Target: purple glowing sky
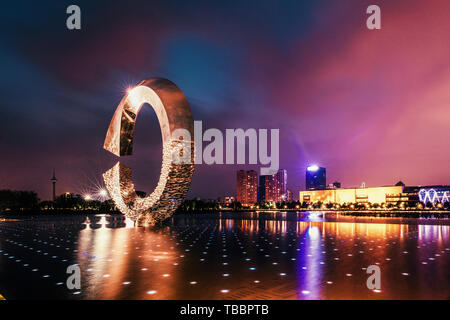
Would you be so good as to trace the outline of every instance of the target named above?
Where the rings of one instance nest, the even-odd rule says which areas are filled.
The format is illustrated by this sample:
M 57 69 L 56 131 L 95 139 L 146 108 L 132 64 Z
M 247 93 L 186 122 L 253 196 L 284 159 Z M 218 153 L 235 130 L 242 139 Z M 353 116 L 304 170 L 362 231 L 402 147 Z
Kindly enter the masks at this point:
M 189 99 L 195 120 L 202 120 L 205 128 L 280 128 L 280 166 L 288 170 L 288 187 L 295 192 L 304 187 L 304 172 L 307 164 L 316 163 L 327 168 L 328 181 L 340 180 L 345 187 L 358 185 L 363 181 L 369 186 L 394 184 L 400 179 L 408 185 L 450 184 L 450 153 L 447 140 L 450 136 L 450 4 L 448 0 L 424 1 L 376 1 L 382 11 L 382 30 L 370 31 L 365 27 L 366 9 L 374 1 L 335 1 L 224 1 L 220 4 L 213 1 L 199 1 L 194 4 L 183 1 L 137 1 L 132 4 L 112 4 L 108 1 L 77 1 L 82 11 L 82 31 L 70 31 L 65 28 L 65 8 L 72 3 L 65 1 L 51 4 L 6 4 L 0 14 L 0 65 L 2 71 L 0 121 L 1 165 L 0 188 L 35 189 L 43 200 L 51 196 L 50 180 L 52 168 L 57 170 L 59 192 L 82 192 L 101 179 L 101 174 L 115 164 L 116 158 L 101 148 L 111 116 L 127 88 L 145 78 L 156 76 L 168 78 L 177 84 Z M 136 130 L 135 155 L 124 163 L 133 164 L 137 188 L 151 192 L 160 171 L 161 144 L 158 124 L 152 110 L 148 108 L 140 114 Z M 252 166 L 198 165 L 188 197 L 214 198 L 235 193 L 235 170 Z

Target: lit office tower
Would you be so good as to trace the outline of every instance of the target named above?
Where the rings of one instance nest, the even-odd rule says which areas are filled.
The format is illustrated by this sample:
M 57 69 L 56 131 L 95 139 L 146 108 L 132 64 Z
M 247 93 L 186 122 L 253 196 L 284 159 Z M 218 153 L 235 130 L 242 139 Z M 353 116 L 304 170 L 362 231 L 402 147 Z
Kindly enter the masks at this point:
M 287 170 L 283 169 L 281 169 L 275 174 L 276 178 L 276 196 L 277 202 L 281 202 L 286 201 L 287 191 Z
M 280 169 L 276 174 L 272 175 L 268 175 L 260 176 L 259 183 L 259 200 L 262 202 L 281 202 L 286 201 L 287 193 L 287 171 L 284 169 Z
M 257 172 L 253 170 L 248 171 L 240 170 L 237 173 L 237 193 L 236 197 L 237 201 L 246 206 L 255 204 L 257 201 L 257 191 L 258 183 Z
M 326 189 L 326 168 L 320 167 L 316 165 L 311 165 L 306 168 L 306 190 L 322 190 Z

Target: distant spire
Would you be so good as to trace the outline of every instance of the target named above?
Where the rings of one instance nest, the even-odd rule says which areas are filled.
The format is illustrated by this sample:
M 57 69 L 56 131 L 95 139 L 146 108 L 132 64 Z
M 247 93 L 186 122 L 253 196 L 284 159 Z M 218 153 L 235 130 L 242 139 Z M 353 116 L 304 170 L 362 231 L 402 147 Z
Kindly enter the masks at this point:
M 53 175 L 51 179 L 50 180 L 52 183 L 52 192 L 53 190 L 52 195 L 52 200 L 55 201 L 56 199 L 56 185 L 57 179 L 55 173 L 55 168 L 53 168 Z

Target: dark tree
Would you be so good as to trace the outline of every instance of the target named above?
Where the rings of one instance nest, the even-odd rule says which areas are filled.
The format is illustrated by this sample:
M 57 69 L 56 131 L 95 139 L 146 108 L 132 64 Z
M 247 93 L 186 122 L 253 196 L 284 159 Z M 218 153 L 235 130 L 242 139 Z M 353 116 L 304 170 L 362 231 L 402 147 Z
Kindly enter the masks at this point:
M 0 190 L 0 210 L 3 211 L 8 209 L 11 210 L 15 210 L 30 209 L 37 208 L 39 201 L 39 199 L 36 192 L 32 191 L 20 191 L 4 190 Z

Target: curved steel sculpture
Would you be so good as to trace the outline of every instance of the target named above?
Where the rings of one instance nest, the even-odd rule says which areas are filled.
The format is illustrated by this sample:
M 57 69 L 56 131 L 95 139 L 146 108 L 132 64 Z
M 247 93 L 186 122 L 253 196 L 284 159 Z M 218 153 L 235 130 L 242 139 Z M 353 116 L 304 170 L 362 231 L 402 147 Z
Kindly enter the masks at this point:
M 151 105 L 156 113 L 161 128 L 163 147 L 162 165 L 161 172 L 157 186 L 151 194 L 143 198 L 137 196 L 132 180 L 132 170 L 119 162 L 109 170 L 103 174 L 106 187 L 111 197 L 120 211 L 139 225 L 152 225 L 169 217 L 183 200 L 189 188 L 194 169 L 194 156 L 195 152 L 193 120 L 189 104 L 181 90 L 169 80 L 160 78 L 151 78 L 141 82 L 126 94 L 118 106 L 110 123 L 104 143 L 104 148 L 117 156 L 126 156 L 132 154 L 134 129 L 137 116 L 143 104 L 147 103 Z M 190 140 L 176 136 L 176 129 L 183 129 L 190 133 Z M 181 163 L 174 160 L 186 156 L 185 152 L 189 153 L 188 160 Z

